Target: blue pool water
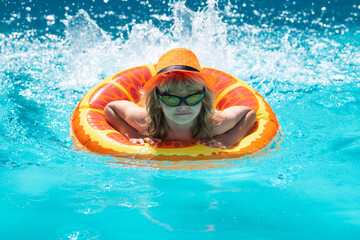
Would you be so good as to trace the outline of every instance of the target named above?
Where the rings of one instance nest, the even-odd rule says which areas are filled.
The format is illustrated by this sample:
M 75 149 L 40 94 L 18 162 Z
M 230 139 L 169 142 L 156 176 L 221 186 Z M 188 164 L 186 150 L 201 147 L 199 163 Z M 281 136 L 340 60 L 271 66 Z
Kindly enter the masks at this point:
M 0 239 L 263 239 L 360 239 L 360 2 L 356 0 L 303 0 L 281 1 L 269 0 L 169 1 L 141 0 L 45 1 L 41 0 L 23 1 L 2 0 L 0 4 L 0 100 Z M 72 111 L 85 93 L 103 78 L 130 67 L 156 62 L 159 56 L 168 49 L 179 46 L 193 49 L 203 65 L 220 69 L 244 80 L 256 89 L 271 105 L 281 125 L 283 137 L 278 149 L 273 148 L 265 155 L 234 160 L 198 162 L 195 170 L 159 170 L 155 161 L 134 165 L 132 159 L 123 159 L 120 164 L 107 163 L 113 159 L 75 150 L 69 137 L 69 121 Z M 162 165 L 174 165 L 170 160 Z

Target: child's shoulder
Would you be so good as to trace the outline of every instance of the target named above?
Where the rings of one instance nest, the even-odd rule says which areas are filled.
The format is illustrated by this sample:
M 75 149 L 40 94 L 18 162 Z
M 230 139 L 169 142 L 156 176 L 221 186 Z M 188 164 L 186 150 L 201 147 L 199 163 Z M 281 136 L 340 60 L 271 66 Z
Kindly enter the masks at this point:
M 251 108 L 244 106 L 234 106 L 227 108 L 222 111 L 216 111 L 213 117 L 212 116 L 213 132 L 214 136 L 222 134 L 228 131 L 234 127 L 242 118 L 247 112 L 251 110 Z
M 214 114 L 212 116 L 210 120 L 211 121 L 210 124 L 214 125 L 212 126 L 217 126 L 221 124 L 225 119 L 226 118 L 224 113 L 223 112 L 223 111 L 214 110 Z
M 147 120 L 149 116 L 149 114 L 145 107 L 138 106 L 137 104 L 133 103 L 131 104 L 129 104 L 129 106 L 126 110 L 126 118 L 128 122 L 132 122 L 132 126 L 134 126 L 139 132 L 143 132 L 147 130 Z
M 119 101 L 115 101 L 110 103 L 111 108 L 115 110 L 125 121 L 133 127 L 140 132 L 144 132 L 147 128 L 146 123 L 147 123 L 147 119 L 149 114 L 145 107 L 142 107 L 133 102 L 125 100 L 121 100 Z

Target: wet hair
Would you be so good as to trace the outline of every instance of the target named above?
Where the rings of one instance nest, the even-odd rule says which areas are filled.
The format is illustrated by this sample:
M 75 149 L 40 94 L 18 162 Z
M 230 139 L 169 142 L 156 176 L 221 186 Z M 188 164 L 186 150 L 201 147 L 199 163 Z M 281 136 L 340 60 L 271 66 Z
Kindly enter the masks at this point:
M 166 121 L 165 116 L 160 104 L 160 100 L 156 93 L 157 89 L 162 93 L 176 92 L 177 89 L 191 89 L 195 88 L 200 90 L 204 89 L 205 95 L 201 103 L 201 109 L 191 128 L 191 132 L 193 140 L 197 140 L 204 137 L 212 138 L 212 129 L 213 125 L 211 120 L 215 113 L 213 106 L 215 92 L 208 88 L 202 78 L 196 74 L 185 72 L 170 72 L 162 75 L 154 85 L 153 87 L 146 92 L 143 97 L 149 116 L 147 120 L 148 132 L 149 136 L 155 138 L 165 139 L 168 134 L 169 127 Z

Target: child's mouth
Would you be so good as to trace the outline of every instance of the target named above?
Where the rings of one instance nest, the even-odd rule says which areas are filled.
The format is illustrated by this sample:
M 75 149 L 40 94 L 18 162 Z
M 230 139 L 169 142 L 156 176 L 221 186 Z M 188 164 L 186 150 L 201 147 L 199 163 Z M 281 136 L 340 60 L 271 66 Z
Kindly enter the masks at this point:
M 188 115 L 192 113 L 190 112 L 184 112 L 180 113 L 174 113 L 177 115 Z

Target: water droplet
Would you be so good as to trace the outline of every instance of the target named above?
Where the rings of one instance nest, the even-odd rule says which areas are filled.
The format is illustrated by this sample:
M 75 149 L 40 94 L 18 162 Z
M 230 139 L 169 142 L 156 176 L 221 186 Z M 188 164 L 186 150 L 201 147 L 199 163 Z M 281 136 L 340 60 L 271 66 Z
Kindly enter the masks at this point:
M 56 238 L 62 240 L 74 239 L 78 240 L 93 239 L 91 240 L 97 239 L 101 239 L 101 234 L 99 230 L 89 227 L 85 225 L 68 225 L 70 226 L 65 226 L 59 230 L 56 234 Z

